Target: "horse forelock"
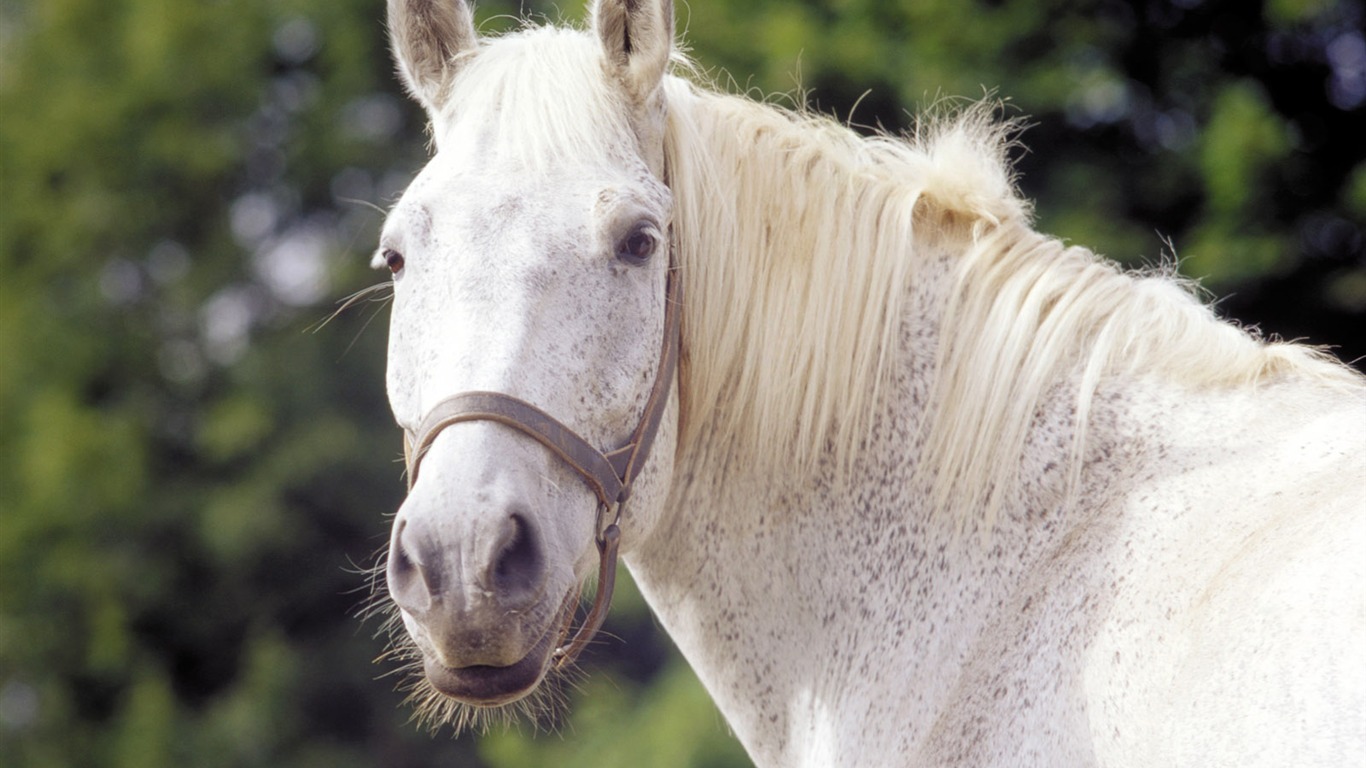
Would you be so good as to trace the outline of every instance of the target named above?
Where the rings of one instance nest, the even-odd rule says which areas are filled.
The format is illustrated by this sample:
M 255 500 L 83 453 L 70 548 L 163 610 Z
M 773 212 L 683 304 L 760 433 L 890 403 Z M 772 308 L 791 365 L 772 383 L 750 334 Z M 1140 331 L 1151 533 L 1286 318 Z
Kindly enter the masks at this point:
M 583 31 L 568 28 L 528 26 L 505 36 L 484 38 L 451 87 L 436 125 L 438 148 L 442 143 L 443 126 L 470 125 L 494 138 L 487 148 L 532 169 L 591 158 L 620 158 L 630 147 L 622 145 L 631 138 L 629 119 L 620 90 L 604 75 L 602 53 L 595 38 Z

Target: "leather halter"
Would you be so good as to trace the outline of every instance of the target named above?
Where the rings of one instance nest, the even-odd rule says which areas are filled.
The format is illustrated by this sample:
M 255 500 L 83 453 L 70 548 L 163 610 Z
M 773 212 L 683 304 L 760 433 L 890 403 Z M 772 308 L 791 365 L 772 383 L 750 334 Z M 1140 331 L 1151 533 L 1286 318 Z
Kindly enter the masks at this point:
M 631 493 L 632 486 L 647 459 L 668 402 L 668 396 L 676 374 L 680 345 L 681 282 L 670 250 L 665 299 L 665 322 L 661 353 L 654 383 L 637 427 L 623 446 L 603 452 L 546 412 L 528 402 L 499 392 L 471 391 L 456 394 L 438 403 L 419 425 L 415 433 L 405 433 L 405 457 L 410 493 L 415 483 L 423 456 L 441 431 L 452 424 L 469 421 L 492 421 L 511 427 L 537 440 L 580 475 L 599 500 L 595 539 L 601 556 L 596 595 L 588 616 L 569 644 L 559 646 L 554 653 L 556 669 L 572 662 L 601 627 L 610 606 L 614 585 L 622 510 Z M 612 521 L 602 525 L 610 512 Z

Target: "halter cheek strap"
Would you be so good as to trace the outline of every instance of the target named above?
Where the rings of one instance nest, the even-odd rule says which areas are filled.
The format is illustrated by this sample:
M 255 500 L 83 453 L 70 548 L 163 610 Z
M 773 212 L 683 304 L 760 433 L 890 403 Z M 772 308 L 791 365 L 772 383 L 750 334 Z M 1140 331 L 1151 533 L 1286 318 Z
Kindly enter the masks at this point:
M 456 423 L 471 421 L 493 421 L 517 430 L 537 440 L 574 471 L 578 473 L 598 499 L 598 515 L 594 534 L 601 558 L 596 596 L 587 618 L 570 643 L 555 649 L 554 656 L 557 669 L 573 661 L 600 628 L 609 609 L 614 585 L 622 509 L 649 454 L 664 413 L 677 369 L 680 345 L 681 282 L 671 255 L 665 297 L 665 321 L 660 360 L 650 395 L 637 426 L 626 443 L 612 451 L 601 451 L 545 411 L 523 400 L 497 392 L 475 391 L 463 392 L 439 402 L 423 420 L 415 433 L 405 434 L 405 453 L 409 492 L 416 482 L 422 459 L 441 430 Z

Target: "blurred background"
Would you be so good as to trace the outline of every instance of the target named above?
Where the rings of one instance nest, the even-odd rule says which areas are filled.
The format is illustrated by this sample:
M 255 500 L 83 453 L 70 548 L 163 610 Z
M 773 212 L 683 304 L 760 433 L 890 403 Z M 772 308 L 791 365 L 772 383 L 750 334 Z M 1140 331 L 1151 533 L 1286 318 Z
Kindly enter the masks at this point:
M 377 621 L 356 618 L 402 491 L 400 444 L 382 393 L 387 308 L 367 301 L 323 325 L 340 299 L 383 279 L 365 267 L 385 210 L 426 159 L 422 117 L 392 79 L 379 0 L 0 0 L 0 766 L 157 768 L 161 766 L 748 766 L 722 720 L 628 583 L 621 586 L 606 640 L 595 647 L 561 717 L 478 739 L 417 729 L 382 653 Z M 914 112 L 945 97 L 1008 98 L 1006 114 L 1030 122 L 1018 160 L 1023 190 L 1038 201 L 1038 228 L 1136 265 L 1161 263 L 1170 246 L 1230 316 L 1267 333 L 1333 346 L 1348 360 L 1366 356 L 1366 45 L 1362 0 L 679 0 L 677 20 L 696 58 L 730 89 L 806 94 L 813 107 L 856 125 L 906 130 Z M 477 13 L 485 31 L 511 29 L 514 15 L 580 22 L 582 3 L 484 0 Z

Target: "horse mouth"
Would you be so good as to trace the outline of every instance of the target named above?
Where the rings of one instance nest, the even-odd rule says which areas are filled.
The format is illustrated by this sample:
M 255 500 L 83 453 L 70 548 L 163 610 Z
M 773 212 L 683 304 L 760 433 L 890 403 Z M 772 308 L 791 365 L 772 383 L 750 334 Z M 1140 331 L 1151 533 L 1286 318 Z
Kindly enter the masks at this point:
M 477 707 L 496 707 L 512 703 L 530 694 L 542 680 L 549 668 L 553 653 L 564 633 L 566 613 L 572 614 L 577 601 L 567 598 L 564 606 L 541 637 L 522 659 L 508 666 L 474 665 L 453 668 L 444 666 L 431 654 L 423 653 L 423 671 L 430 684 L 439 692 L 449 698 Z M 571 598 L 577 595 L 576 589 L 571 591 Z
M 434 661 L 429 657 L 424 660 L 424 673 L 433 687 L 443 695 L 476 706 L 494 707 L 514 702 L 531 692 L 540 681 L 544 666 L 544 658 L 538 658 L 532 653 L 513 665 L 503 667 L 478 665 L 459 668 L 447 668 Z

